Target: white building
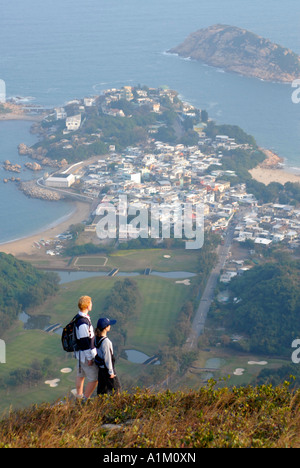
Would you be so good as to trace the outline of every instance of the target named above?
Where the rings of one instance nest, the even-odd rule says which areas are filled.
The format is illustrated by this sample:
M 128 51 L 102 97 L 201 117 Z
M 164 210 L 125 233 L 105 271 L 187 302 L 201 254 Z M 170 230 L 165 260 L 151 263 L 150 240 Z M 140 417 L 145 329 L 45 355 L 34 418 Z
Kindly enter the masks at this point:
M 83 103 L 84 101 L 84 106 L 87 107 L 92 107 L 95 103 L 95 98 L 84 98 Z
M 67 118 L 66 120 L 66 124 L 67 130 L 71 131 L 75 131 L 79 129 L 81 124 L 81 114 L 77 114 L 79 115 L 72 116 Z
M 220 278 L 220 282 L 225 283 L 230 283 L 231 280 L 236 276 L 237 276 L 237 272 L 229 271 L 224 271 Z
M 56 120 L 66 119 L 67 118 L 67 114 L 64 108 L 56 108 L 54 109 L 55 113 Z
M 255 242 L 255 244 L 263 245 L 265 246 L 269 246 L 272 242 L 272 240 L 263 238 L 258 238 L 260 237 L 256 238 L 254 242 Z
M 136 182 L 134 183 L 140 184 L 141 182 L 141 173 L 135 173 L 131 174 L 131 181 Z
M 57 174 L 59 175 L 48 177 L 45 181 L 45 186 L 56 188 L 68 188 L 74 184 L 76 179 L 74 175 L 73 174 L 65 175 L 61 175 Z

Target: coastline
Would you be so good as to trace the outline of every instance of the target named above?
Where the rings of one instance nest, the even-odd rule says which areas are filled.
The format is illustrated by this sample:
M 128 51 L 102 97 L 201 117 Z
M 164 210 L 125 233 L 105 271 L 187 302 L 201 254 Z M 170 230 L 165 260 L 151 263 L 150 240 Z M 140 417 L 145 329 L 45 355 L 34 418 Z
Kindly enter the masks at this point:
M 0 244 L 0 252 L 17 256 L 29 256 L 37 254 L 37 250 L 34 246 L 34 242 L 38 242 L 42 239 L 46 240 L 50 240 L 68 229 L 73 224 L 79 223 L 89 218 L 91 210 L 91 204 L 78 201 L 74 202 L 74 208 L 71 213 L 66 216 L 43 228 L 39 231 L 23 238 L 8 241 Z M 268 185 L 272 182 L 278 182 L 283 185 L 287 182 L 300 183 L 300 174 L 289 172 L 288 168 L 278 168 L 282 163 L 283 159 L 271 151 L 260 148 L 266 155 L 266 160 L 255 168 L 249 171 L 253 178 L 258 181 Z
M 264 184 L 268 185 L 272 182 L 277 182 L 283 185 L 288 182 L 296 183 L 300 183 L 300 175 L 290 172 L 286 169 L 269 169 L 257 167 L 249 171 L 249 172 L 255 180 Z
M 55 238 L 59 234 L 69 229 L 70 225 L 79 223 L 85 220 L 89 217 L 91 205 L 87 203 L 79 202 L 75 202 L 75 206 L 73 210 L 70 214 L 43 228 L 40 231 L 23 238 L 9 241 L 2 244 L 0 244 L 0 252 L 11 254 L 15 256 L 20 255 L 34 255 L 37 251 L 33 244 L 41 239 L 48 240 Z
M 33 244 L 41 239 L 48 240 L 52 239 L 59 234 L 69 229 L 69 227 L 73 224 L 79 223 L 89 218 L 91 210 L 91 206 L 90 204 L 77 201 L 78 202 L 72 202 L 73 206 L 73 210 L 67 215 L 43 227 L 38 231 L 18 239 L 14 239 L 1 243 L 0 241 L 0 252 L 17 256 L 28 255 L 28 256 L 36 254 L 37 251 Z M 0 114 L 0 121 L 14 121 L 12 120 L 39 122 L 44 118 L 44 114 L 27 114 L 25 110 L 20 110 L 18 106 L 11 105 L 6 107 L 13 108 L 12 112 L 8 112 L 4 114 Z
M 0 244 L 0 252 L 17 256 L 32 256 L 37 254 L 37 250 L 34 243 L 44 239 L 45 241 L 53 239 L 59 234 L 69 229 L 72 224 L 79 223 L 89 218 L 91 210 L 91 204 L 80 202 L 74 202 L 74 208 L 71 213 L 57 220 L 51 224 L 42 228 L 37 232 L 27 235 L 22 238 L 10 240 Z M 285 160 L 272 151 L 264 148 L 259 148 L 264 154 L 266 158 L 261 164 L 249 171 L 252 177 L 259 182 L 268 185 L 272 182 L 277 182 L 283 185 L 287 182 L 300 183 L 300 174 L 293 172 L 291 168 L 285 167 Z M 0 115 L 0 121 L 9 120 L 19 120 L 38 121 L 44 117 L 40 115 L 29 115 L 23 112 L 13 112 Z
M 11 112 L 0 114 L 0 121 L 20 120 L 37 122 L 42 121 L 45 115 L 46 114 L 29 114 L 23 111 L 24 112 Z
M 284 159 L 279 157 L 278 155 L 270 150 L 260 148 L 261 151 L 266 155 L 266 159 L 260 164 L 249 172 L 253 178 L 253 179 L 266 185 L 268 185 L 273 182 L 277 182 L 283 185 L 288 182 L 296 183 L 300 183 L 300 173 L 293 172 L 292 168 L 287 167 L 284 162 Z

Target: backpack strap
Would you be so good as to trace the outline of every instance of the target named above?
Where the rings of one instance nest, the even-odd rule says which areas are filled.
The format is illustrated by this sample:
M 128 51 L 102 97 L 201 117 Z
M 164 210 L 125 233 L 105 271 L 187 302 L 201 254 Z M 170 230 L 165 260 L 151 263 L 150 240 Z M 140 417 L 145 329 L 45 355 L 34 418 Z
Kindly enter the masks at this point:
M 107 337 L 107 336 L 103 337 L 96 337 L 95 340 L 95 347 L 99 349 L 102 343 Z
M 103 358 L 100 358 L 99 354 L 97 353 L 95 357 L 95 362 L 98 367 L 102 367 L 106 368 L 106 366 Z M 105 337 L 96 337 L 95 340 L 95 347 L 98 349 L 100 349 L 101 346 L 104 341 L 107 337 L 108 336 L 103 336 Z

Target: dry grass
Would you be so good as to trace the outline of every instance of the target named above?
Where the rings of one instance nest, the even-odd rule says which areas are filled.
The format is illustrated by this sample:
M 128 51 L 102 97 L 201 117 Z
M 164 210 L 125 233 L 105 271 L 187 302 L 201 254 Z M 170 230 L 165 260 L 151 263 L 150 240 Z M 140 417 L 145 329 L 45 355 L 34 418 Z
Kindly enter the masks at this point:
M 274 448 L 279 447 L 300 448 L 300 418 L 299 413 L 300 391 L 290 392 L 287 385 L 274 388 L 270 386 L 214 389 L 211 385 L 198 391 L 172 393 L 168 391 L 156 394 L 139 389 L 133 394 L 124 393 L 111 397 L 97 397 L 82 405 L 73 401 L 66 400 L 63 404 L 45 405 L 15 412 L 0 421 L 0 448 L 8 447 L 19 448 L 29 447 L 40 448 L 77 448 L 210 448 L 255 447 Z

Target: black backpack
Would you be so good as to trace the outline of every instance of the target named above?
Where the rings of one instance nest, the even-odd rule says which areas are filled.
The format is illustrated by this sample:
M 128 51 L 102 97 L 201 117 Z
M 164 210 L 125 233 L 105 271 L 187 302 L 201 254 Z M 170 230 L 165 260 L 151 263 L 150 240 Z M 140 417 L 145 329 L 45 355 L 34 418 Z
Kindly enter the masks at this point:
M 78 313 L 72 320 L 71 322 L 66 325 L 63 329 L 61 341 L 62 341 L 62 346 L 65 352 L 74 352 L 79 350 L 79 347 L 77 342 L 76 333 L 76 321 L 78 317 Z

